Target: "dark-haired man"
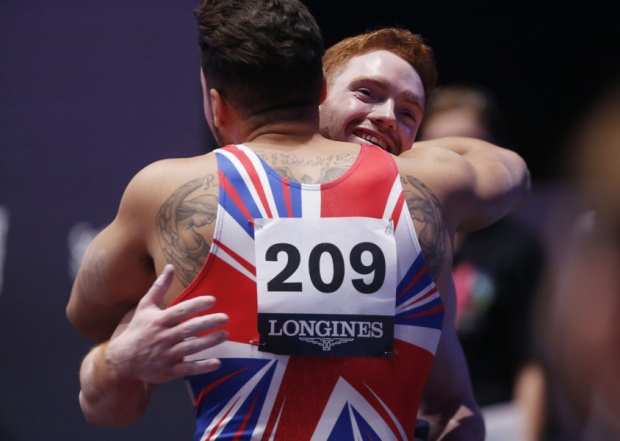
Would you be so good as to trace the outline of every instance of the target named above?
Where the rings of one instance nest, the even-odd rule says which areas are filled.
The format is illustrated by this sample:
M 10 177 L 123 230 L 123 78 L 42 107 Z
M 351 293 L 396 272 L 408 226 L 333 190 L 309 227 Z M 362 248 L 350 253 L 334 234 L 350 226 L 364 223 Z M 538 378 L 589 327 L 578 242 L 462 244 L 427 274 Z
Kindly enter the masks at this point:
M 322 89 L 320 30 L 303 5 L 296 0 L 204 1 L 197 13 L 201 36 L 205 115 L 219 144 L 229 146 L 198 158 L 162 160 L 142 170 L 127 187 L 116 219 L 90 244 L 67 307 L 68 318 L 81 331 L 96 341 L 112 340 L 95 347 L 82 362 L 80 403 L 87 419 L 94 424 L 121 426 L 133 423 L 144 414 L 154 385 L 186 375 L 197 407 L 196 439 L 397 439 L 413 439 L 416 415 L 431 368 L 439 373 L 444 362 L 453 362 L 451 337 L 441 337 L 445 305 L 451 313 L 451 239 L 458 226 L 492 222 L 520 203 L 528 188 L 528 170 L 518 156 L 501 149 L 481 151 L 483 168 L 458 154 L 435 148 L 411 161 L 393 156 L 375 146 L 331 141 L 319 135 L 318 107 Z M 482 439 L 481 426 L 465 424 L 463 432 L 453 431 L 444 439 Z M 442 388 L 456 387 L 463 378 L 446 376 Z M 452 405 L 452 397 L 437 396 L 433 406 Z

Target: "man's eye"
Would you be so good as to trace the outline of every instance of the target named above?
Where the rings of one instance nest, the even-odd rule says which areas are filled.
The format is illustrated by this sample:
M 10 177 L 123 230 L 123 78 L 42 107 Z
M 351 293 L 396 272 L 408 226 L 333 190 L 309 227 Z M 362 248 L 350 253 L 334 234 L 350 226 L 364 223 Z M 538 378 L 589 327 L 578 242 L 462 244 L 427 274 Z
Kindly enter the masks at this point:
M 401 114 L 402 114 L 404 118 L 411 120 L 415 122 L 415 116 L 413 112 L 406 110 L 408 111 L 402 111 Z
M 361 88 L 356 90 L 358 91 L 357 92 L 362 95 L 368 97 L 372 97 L 372 94 L 370 90 L 369 89 Z

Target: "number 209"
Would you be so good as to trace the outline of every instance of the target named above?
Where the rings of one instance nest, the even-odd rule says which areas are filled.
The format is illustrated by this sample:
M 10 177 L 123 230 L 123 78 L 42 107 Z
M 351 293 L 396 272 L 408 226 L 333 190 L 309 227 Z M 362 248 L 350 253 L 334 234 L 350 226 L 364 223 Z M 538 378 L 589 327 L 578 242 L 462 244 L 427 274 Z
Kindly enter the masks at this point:
M 308 267 L 310 279 L 313 285 L 319 292 L 332 293 L 336 291 L 342 286 L 345 276 L 345 262 L 341 251 L 336 245 L 329 243 L 320 243 L 313 248 L 308 259 Z M 353 247 L 349 255 L 349 261 L 352 268 L 357 274 L 364 275 L 375 273 L 371 283 L 366 283 L 363 278 L 353 278 L 351 281 L 355 289 L 362 294 L 371 294 L 377 292 L 384 283 L 386 272 L 386 264 L 384 255 L 380 247 L 371 242 L 362 242 Z M 266 252 L 266 260 L 272 262 L 278 261 L 278 257 L 281 252 L 286 253 L 287 257 L 286 265 L 277 275 L 267 282 L 267 290 L 273 292 L 302 292 L 302 282 L 291 282 L 287 281 L 297 270 L 301 264 L 301 255 L 299 251 L 294 245 L 287 243 L 278 243 L 269 247 Z M 321 258 L 325 253 L 330 254 L 333 265 L 333 276 L 331 281 L 325 282 L 321 274 L 320 267 Z M 363 252 L 369 252 L 372 257 L 370 264 L 365 264 L 362 260 Z

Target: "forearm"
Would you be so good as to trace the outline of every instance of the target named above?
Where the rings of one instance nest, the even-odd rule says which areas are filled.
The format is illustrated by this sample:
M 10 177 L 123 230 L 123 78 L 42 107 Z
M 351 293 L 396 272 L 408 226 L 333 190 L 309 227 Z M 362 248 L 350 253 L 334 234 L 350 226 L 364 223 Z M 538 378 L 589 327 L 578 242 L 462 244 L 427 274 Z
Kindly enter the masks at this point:
M 438 147 L 449 150 L 460 155 L 464 155 L 474 151 L 494 151 L 492 150 L 503 149 L 489 142 L 474 138 L 462 137 L 447 137 L 443 138 L 439 138 L 431 140 L 421 141 L 415 142 L 412 148 L 429 147 Z
M 503 183 L 505 186 L 506 198 L 511 201 L 515 207 L 521 206 L 529 194 L 531 186 L 531 176 L 527 165 L 521 156 L 515 152 L 507 149 L 497 147 L 487 151 L 483 150 L 470 152 L 466 156 L 467 158 L 477 155 L 483 158 L 488 158 L 486 165 L 483 160 L 479 160 L 485 169 L 495 170 L 499 176 L 494 176 L 492 172 L 489 173 L 490 185 Z
M 99 426 L 120 427 L 129 425 L 137 421 L 144 413 L 150 400 L 151 390 L 143 381 L 125 376 L 115 368 L 106 355 L 108 343 L 104 343 L 93 348 L 85 358 L 80 369 L 80 380 L 81 388 L 79 400 L 84 416 L 89 423 Z
M 472 164 L 476 170 L 476 181 L 484 177 L 488 182 L 482 181 L 483 186 L 499 185 L 504 187 L 500 193 L 512 193 L 516 195 L 513 199 L 519 204 L 523 201 L 520 199 L 528 194 L 530 187 L 530 174 L 527 165 L 521 156 L 514 151 L 477 139 L 458 137 L 450 137 L 432 141 L 438 146 L 458 154 Z
M 431 140 L 418 142 L 414 143 L 414 148 L 422 148 L 437 147 L 448 150 L 466 158 L 476 158 L 476 160 L 487 157 L 494 163 L 500 164 L 503 166 L 510 177 L 510 181 L 514 187 L 529 190 L 530 180 L 530 175 L 527 166 L 523 160 L 516 152 L 479 139 L 463 137 L 447 137 Z M 405 152 L 402 156 L 405 157 L 409 154 Z
M 480 210 L 481 215 L 472 215 L 459 225 L 457 231 L 471 231 L 485 227 L 514 212 L 524 205 L 530 195 L 531 184 L 529 171 L 523 160 L 513 151 L 495 152 L 494 155 L 503 156 L 504 161 L 497 161 L 491 160 L 484 174 L 485 178 L 478 180 L 479 184 L 475 189 L 478 201 L 487 206 L 486 211 Z
M 529 170 L 524 160 L 515 152 L 500 148 L 496 148 L 489 150 L 483 150 L 473 151 L 461 156 L 470 171 L 466 176 L 471 188 L 465 192 L 471 197 L 462 197 L 455 205 L 459 206 L 462 213 L 468 213 L 457 226 L 457 231 L 467 232 L 479 229 L 489 225 L 520 208 L 526 201 L 530 192 L 531 184 Z

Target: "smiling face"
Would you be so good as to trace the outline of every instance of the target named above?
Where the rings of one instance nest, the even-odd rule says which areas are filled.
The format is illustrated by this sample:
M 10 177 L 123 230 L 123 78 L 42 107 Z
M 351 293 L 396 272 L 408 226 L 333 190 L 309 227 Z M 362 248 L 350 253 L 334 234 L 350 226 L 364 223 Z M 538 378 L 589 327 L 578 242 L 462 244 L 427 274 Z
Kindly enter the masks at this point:
M 321 135 L 334 140 L 377 145 L 395 155 L 411 148 L 423 115 L 425 99 L 423 84 L 420 77 L 410 64 L 398 56 L 386 50 L 379 50 L 352 57 L 343 69 L 335 73 L 334 77 L 328 79 L 327 97 L 320 107 Z

